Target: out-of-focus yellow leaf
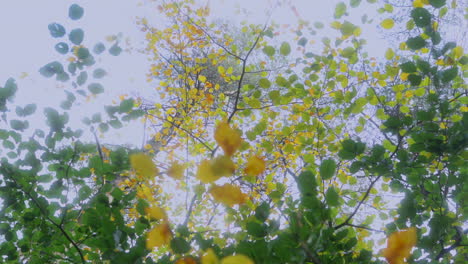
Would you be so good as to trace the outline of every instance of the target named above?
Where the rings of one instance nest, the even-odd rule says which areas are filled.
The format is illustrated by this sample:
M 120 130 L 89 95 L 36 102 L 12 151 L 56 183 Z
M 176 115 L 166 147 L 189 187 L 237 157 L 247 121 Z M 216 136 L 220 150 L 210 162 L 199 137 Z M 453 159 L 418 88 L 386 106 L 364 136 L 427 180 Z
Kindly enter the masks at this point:
M 141 153 L 136 153 L 138 154 L 132 154 L 130 157 L 130 161 L 131 167 L 135 170 L 137 174 L 145 178 L 149 178 L 154 177 L 157 173 L 158 175 L 158 170 L 152 160 L 151 157 L 145 154 Z
M 145 208 L 145 211 L 148 216 L 152 219 L 156 220 L 167 219 L 167 215 L 165 211 L 161 208 L 157 206 L 151 206 L 153 207 L 149 207 Z
M 384 20 L 383 20 L 380 25 L 385 29 L 389 29 L 393 28 L 394 24 L 394 20 L 389 18 Z
M 221 260 L 221 264 L 254 264 L 254 263 L 251 259 L 246 256 L 239 254 L 240 255 L 230 256 L 226 257 Z
M 235 165 L 233 162 L 230 158 L 231 157 L 226 156 L 222 155 L 224 156 L 219 156 L 214 159 L 211 163 L 213 173 L 219 178 L 219 177 L 230 176 L 234 173 L 235 169 Z
M 175 179 L 179 180 L 183 179 L 184 175 L 185 167 L 184 165 L 177 162 L 173 162 L 170 167 L 167 171 L 167 174 L 171 177 Z
M 212 165 L 210 161 L 208 160 L 203 160 L 200 164 L 197 171 L 196 177 L 202 182 L 206 184 L 209 183 L 213 182 L 219 179 L 222 176 L 217 176 L 213 171 Z
M 244 204 L 247 198 L 245 194 L 241 192 L 240 188 L 237 186 L 230 184 L 225 184 L 221 186 L 213 186 L 210 191 L 209 191 L 215 200 L 226 205 L 226 206 L 231 207 L 237 204 Z
M 215 131 L 214 137 L 216 141 L 221 147 L 224 151 L 227 156 L 231 156 L 240 148 L 242 141 L 242 140 L 239 134 L 236 130 L 231 128 L 228 123 L 224 122 L 221 122 L 217 127 Z
M 197 264 L 197 263 L 193 258 L 189 257 L 184 257 L 179 259 L 178 259 L 175 264 Z
M 410 256 L 411 249 L 415 246 L 417 241 L 416 228 L 412 227 L 411 228 L 397 232 L 391 234 L 388 239 L 387 243 L 387 247 L 383 251 L 384 256 L 390 264 L 401 264 L 405 263 L 404 260 Z
M 257 156 L 251 156 L 248 160 L 247 164 L 244 170 L 244 173 L 248 175 L 255 176 L 257 176 L 261 174 L 266 169 L 266 165 L 265 161 L 261 158 Z
M 201 264 L 217 264 L 219 263 L 219 259 L 218 258 L 215 254 L 213 250 L 210 247 L 201 258 Z
M 172 233 L 170 229 L 169 225 L 167 222 L 163 222 L 155 227 L 150 231 L 148 232 L 146 240 L 146 245 L 147 249 L 151 250 L 155 247 L 158 247 L 169 244 L 169 243 L 172 238 Z

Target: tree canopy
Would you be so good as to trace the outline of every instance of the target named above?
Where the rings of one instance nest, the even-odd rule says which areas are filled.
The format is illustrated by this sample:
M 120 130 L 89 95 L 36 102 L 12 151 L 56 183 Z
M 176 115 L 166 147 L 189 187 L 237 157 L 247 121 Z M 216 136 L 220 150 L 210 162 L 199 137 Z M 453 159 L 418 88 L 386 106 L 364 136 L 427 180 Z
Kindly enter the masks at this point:
M 114 36 L 92 46 L 85 46 L 86 30 L 81 28 L 67 28 L 58 22 L 51 22 L 47 29 L 56 43 L 51 49 L 59 58 L 38 69 L 43 78 L 53 78 L 64 85 L 64 99 L 59 108 L 47 107 L 40 109 L 33 103 L 18 106 L 13 100 L 19 88 L 11 77 L 0 88 L 0 258 L 2 263 L 165 263 L 187 264 L 312 263 L 463 263 L 468 259 L 467 218 L 468 184 L 468 91 L 466 83 L 468 58 L 461 43 L 454 42 L 450 35 L 451 14 L 461 14 L 458 1 L 432 0 L 397 1 L 353 0 L 337 3 L 330 21 L 311 21 L 300 16 L 293 1 L 278 1 L 279 8 L 289 9 L 299 17 L 287 27 L 276 23 L 271 17 L 262 24 L 244 23 L 237 25 L 221 18 L 213 19 L 208 3 L 193 0 L 157 1 L 149 3 L 163 22 L 141 17 L 135 23 L 145 35 L 145 49 L 141 51 L 151 61 L 146 73 L 147 80 L 155 89 L 153 97 L 121 96 L 119 101 L 103 107 L 103 112 L 85 118 L 79 129 L 70 124 L 69 119 L 79 108 L 78 103 L 105 97 L 107 88 L 101 82 L 108 77 L 103 54 L 118 56 L 128 48 L 121 36 Z M 371 57 L 361 28 L 370 26 L 397 35 L 392 41 L 398 42 L 379 57 Z M 136 122 L 143 122 L 145 136 L 142 146 L 105 143 L 110 131 L 131 127 Z M 85 19 L 86 9 L 73 3 L 65 13 L 76 24 Z M 31 118 L 44 120 L 44 127 L 30 127 Z M 376 9 L 378 16 L 371 20 L 363 7 Z M 350 18 L 357 15 L 362 16 L 359 24 Z

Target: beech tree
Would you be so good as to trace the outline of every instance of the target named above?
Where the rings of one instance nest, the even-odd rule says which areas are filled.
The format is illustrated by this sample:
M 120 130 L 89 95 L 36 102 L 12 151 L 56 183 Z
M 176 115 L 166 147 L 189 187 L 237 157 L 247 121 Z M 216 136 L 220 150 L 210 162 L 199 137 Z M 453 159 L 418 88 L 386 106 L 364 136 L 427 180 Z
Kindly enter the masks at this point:
M 58 41 L 54 48 L 64 59 L 45 64 L 39 71 L 45 78 L 54 78 L 65 85 L 65 98 L 60 109 L 42 108 L 46 127 L 29 127 L 28 118 L 38 117 L 36 104 L 15 105 L 16 81 L 9 78 L 0 89 L 1 128 L 0 175 L 0 255 L 3 263 L 240 263 L 463 263 L 467 258 L 466 198 L 468 123 L 466 72 L 468 59 L 462 46 L 450 40 L 442 16 L 457 6 L 444 0 L 414 0 L 404 7 L 412 10 L 396 22 L 391 13 L 402 7 L 385 2 L 353 0 L 337 3 L 331 23 L 300 20 L 289 33 L 282 32 L 281 26 L 269 21 L 261 25 L 246 23 L 240 26 L 241 40 L 233 39 L 223 25 L 211 23 L 209 6 L 191 0 L 155 1 L 154 5 L 166 23 L 153 24 L 149 18 L 139 18 L 138 25 L 146 34 L 147 48 L 145 53 L 153 62 L 147 73 L 148 81 L 157 88 L 157 101 L 122 96 L 120 103 L 104 106 L 106 116 L 97 113 L 85 119 L 80 130 L 67 123 L 76 110 L 75 102 L 85 98 L 106 96 L 106 89 L 99 81 L 107 76 L 98 59 L 105 51 L 117 57 L 123 50 L 119 37 L 88 47 L 81 44 L 86 36 L 84 29 L 68 29 L 57 22 L 49 24 L 50 35 Z M 379 26 L 383 30 L 404 29 L 406 36 L 399 46 L 390 48 L 379 58 L 369 57 L 360 25 L 347 21 L 350 13 L 358 13 L 360 5 L 372 6 L 382 14 L 376 22 L 363 17 L 361 23 Z M 112 146 L 104 142 L 108 131 L 131 125 L 134 120 L 144 122 L 147 135 L 145 146 Z M 68 19 L 81 20 L 85 9 L 74 3 L 68 10 Z M 324 37 L 332 29 L 335 37 Z M 283 4 L 296 10 L 290 1 Z

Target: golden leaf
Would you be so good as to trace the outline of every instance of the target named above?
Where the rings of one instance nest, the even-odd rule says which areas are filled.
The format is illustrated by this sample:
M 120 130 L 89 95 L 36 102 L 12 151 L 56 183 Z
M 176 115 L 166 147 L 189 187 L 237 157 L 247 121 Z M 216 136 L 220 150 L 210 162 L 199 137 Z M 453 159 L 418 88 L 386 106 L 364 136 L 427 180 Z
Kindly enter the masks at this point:
M 210 247 L 201 258 L 201 264 L 218 264 L 219 262 L 219 260 L 212 249 Z
M 217 156 L 211 163 L 212 167 L 212 171 L 217 177 L 230 176 L 234 173 L 235 169 L 235 165 L 231 159 L 227 156 Z
M 261 158 L 257 156 L 251 156 L 248 161 L 245 170 L 244 168 L 244 173 L 248 175 L 257 176 L 261 174 L 266 169 L 266 165 L 265 161 Z
M 225 184 L 221 186 L 213 186 L 210 190 L 211 195 L 212 195 L 215 200 L 226 205 L 227 206 L 232 207 L 233 205 L 246 203 L 245 202 L 247 198 L 245 194 L 241 192 L 240 188 L 237 186 L 230 184 Z
M 169 224 L 165 222 L 158 225 L 148 232 L 146 241 L 146 245 L 147 249 L 151 250 L 155 247 L 158 247 L 169 244 L 172 238 L 172 233 L 170 229 Z
M 158 220 L 163 219 L 167 219 L 167 215 L 165 211 L 161 208 L 157 206 L 151 206 L 153 207 L 149 207 L 145 208 L 145 212 L 151 219 Z
M 401 264 L 405 263 L 404 260 L 410 256 L 411 249 L 416 245 L 417 236 L 416 233 L 416 228 L 412 227 L 411 228 L 397 232 L 391 234 L 388 239 L 387 243 L 387 247 L 383 251 L 384 256 L 390 264 Z
M 154 177 L 157 173 L 158 175 L 158 170 L 152 160 L 148 155 L 141 153 L 137 153 L 139 154 L 132 154 L 130 157 L 130 163 L 132 167 L 137 173 L 139 175 L 145 178 L 147 178 Z
M 171 177 L 175 179 L 179 180 L 183 179 L 184 175 L 185 168 L 187 168 L 184 165 L 177 162 L 173 162 L 170 167 L 167 171 L 167 174 Z
M 177 261 L 175 264 L 197 264 L 195 260 L 193 258 L 189 257 L 184 257 L 178 260 Z
M 389 29 L 393 28 L 394 24 L 394 20 L 389 18 L 384 20 L 383 20 L 380 25 L 385 29 Z
M 221 147 L 224 151 L 226 155 L 231 156 L 240 148 L 242 141 L 242 140 L 239 134 L 236 130 L 231 128 L 228 123 L 224 122 L 221 122 L 216 128 L 215 132 L 214 137 L 216 141 Z
M 238 255 L 230 256 L 226 257 L 221 260 L 221 264 L 254 264 L 254 263 L 251 259 L 246 256 L 239 254 Z
M 208 160 L 203 160 L 200 164 L 197 171 L 196 177 L 202 182 L 206 184 L 209 183 L 213 182 L 219 179 L 222 176 L 218 176 L 214 173 L 211 162 Z

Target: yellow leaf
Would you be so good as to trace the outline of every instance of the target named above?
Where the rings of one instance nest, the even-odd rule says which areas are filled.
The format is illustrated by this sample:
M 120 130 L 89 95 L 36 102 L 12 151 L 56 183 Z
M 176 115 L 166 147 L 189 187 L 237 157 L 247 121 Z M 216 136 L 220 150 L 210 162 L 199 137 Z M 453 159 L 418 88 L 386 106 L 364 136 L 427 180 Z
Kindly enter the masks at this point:
M 221 186 L 213 186 L 210 190 L 211 195 L 212 195 L 215 200 L 226 205 L 227 206 L 231 207 L 236 204 L 244 204 L 247 198 L 245 194 L 241 192 L 240 188 L 237 186 L 230 184 L 225 184 Z
M 213 250 L 210 247 L 201 258 L 201 264 L 217 264 L 219 263 L 219 259 L 218 258 L 215 254 Z
M 175 264 L 197 264 L 195 260 L 193 258 L 189 257 L 182 257 L 184 258 L 179 258 L 181 259 L 177 260 Z
M 333 21 L 330 25 L 332 28 L 336 29 L 340 29 L 342 24 L 338 21 Z
M 401 80 L 404 81 L 408 80 L 409 73 L 401 73 L 400 76 Z
M 428 5 L 429 3 L 429 1 L 427 0 L 414 0 L 413 3 L 413 7 L 424 7 L 424 5 Z
M 172 233 L 170 229 L 169 224 L 165 222 L 158 225 L 148 232 L 146 240 L 146 245 L 147 249 L 151 250 L 155 247 L 161 247 L 161 246 L 169 244 L 169 243 L 172 238 Z
M 157 206 L 154 206 L 150 207 L 146 207 L 145 209 L 145 213 L 152 219 L 156 220 L 167 219 L 167 215 L 163 209 Z
M 417 236 L 416 233 L 416 228 L 412 227 L 411 228 L 397 232 L 391 234 L 387 241 L 387 247 L 383 251 L 384 256 L 390 264 L 402 264 L 404 260 L 410 256 L 411 249 L 416 245 Z
M 173 162 L 170 167 L 167 171 L 167 174 L 171 177 L 175 179 L 179 180 L 183 179 L 184 175 L 185 167 L 184 165 L 177 162 Z
M 231 157 L 226 156 L 222 155 L 224 156 L 219 156 L 214 159 L 211 163 L 211 167 L 214 174 L 218 177 L 230 176 L 234 173 L 235 169 L 235 165 L 231 159 L 229 158 Z
M 246 256 L 239 254 L 240 255 L 230 256 L 226 257 L 221 260 L 221 264 L 254 264 L 254 263 L 251 259 Z
M 353 32 L 353 34 L 355 37 L 359 37 L 361 35 L 362 31 L 363 30 L 359 27 L 356 27 Z
M 458 46 L 453 49 L 454 58 L 457 59 L 463 56 L 464 52 L 463 48 L 460 46 Z
M 248 175 L 257 176 L 261 174 L 266 169 L 266 165 L 265 161 L 261 158 L 257 156 L 251 156 L 248 161 L 245 170 L 244 168 L 244 173 Z
M 154 177 L 157 173 L 158 175 L 158 170 L 152 160 L 148 155 L 142 153 L 138 153 L 136 154 L 132 154 L 130 157 L 130 163 L 132 167 L 137 173 L 139 175 L 145 178 L 147 178 Z
M 240 148 L 242 141 L 242 140 L 239 134 L 236 130 L 231 128 L 228 123 L 224 122 L 221 122 L 217 127 L 215 131 L 214 137 L 216 141 L 221 147 L 224 151 L 226 155 L 231 156 Z
M 385 58 L 388 60 L 394 59 L 393 58 L 395 54 L 394 51 L 390 48 L 388 49 L 387 50 L 385 54 Z
M 389 18 L 387 19 L 386 19 L 381 22 L 381 26 L 385 29 L 389 29 L 393 28 L 394 24 L 394 20 Z
M 206 77 L 202 75 L 199 75 L 198 78 L 198 80 L 202 82 L 206 82 Z
M 196 177 L 202 182 L 206 184 L 209 183 L 213 182 L 219 179 L 222 176 L 218 176 L 214 173 L 211 162 L 208 160 L 203 160 L 200 164 L 197 171 Z

